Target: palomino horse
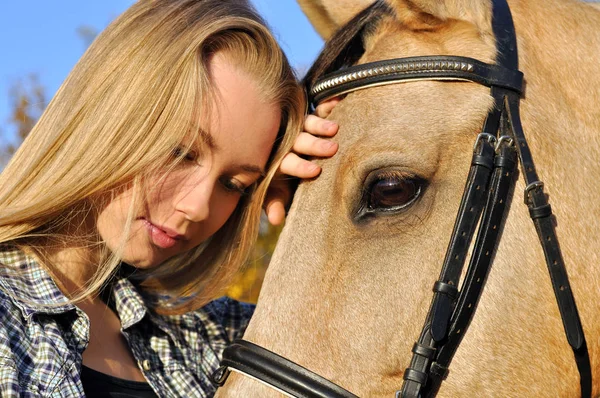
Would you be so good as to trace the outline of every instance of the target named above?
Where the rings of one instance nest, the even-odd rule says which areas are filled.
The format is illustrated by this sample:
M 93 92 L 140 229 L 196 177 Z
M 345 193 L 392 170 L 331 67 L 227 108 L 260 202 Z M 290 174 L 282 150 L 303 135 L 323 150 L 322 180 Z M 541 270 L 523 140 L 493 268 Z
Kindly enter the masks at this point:
M 348 93 L 329 116 L 340 124 L 338 155 L 324 162 L 320 178 L 300 185 L 264 283 L 257 309 L 244 338 L 295 362 L 361 397 L 391 397 L 400 388 L 432 299 L 431 288 L 439 276 L 469 170 L 475 140 L 493 103 L 489 88 L 471 82 L 415 81 L 371 87 Z M 600 235 L 600 161 L 600 71 L 598 64 L 600 45 L 600 12 L 589 4 L 568 0 L 509 0 L 518 38 L 519 64 L 526 83 L 521 106 L 522 124 L 556 218 L 556 230 L 587 341 L 593 379 L 592 396 L 600 394 L 600 304 L 600 257 L 596 248 Z M 526 186 L 520 169 L 512 203 L 478 309 L 455 356 L 438 396 L 579 396 L 579 375 L 572 351 L 567 342 L 540 243 L 521 195 Z M 364 50 L 357 64 L 395 58 L 429 55 L 465 56 L 493 64 L 498 52 L 491 22 L 491 0 L 388 0 L 389 10 L 360 33 Z M 302 7 L 324 39 L 372 2 L 355 0 L 299 0 Z M 232 373 L 219 396 L 267 397 L 279 394 L 249 378 Z

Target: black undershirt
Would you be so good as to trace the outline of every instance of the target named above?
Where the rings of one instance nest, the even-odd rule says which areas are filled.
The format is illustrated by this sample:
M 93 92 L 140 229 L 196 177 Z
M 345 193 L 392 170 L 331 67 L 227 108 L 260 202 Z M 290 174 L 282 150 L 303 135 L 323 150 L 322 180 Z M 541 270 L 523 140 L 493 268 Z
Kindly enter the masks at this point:
M 157 396 L 147 382 L 140 382 L 123 379 L 102 373 L 82 365 L 81 376 L 81 381 L 87 398 L 157 398 Z

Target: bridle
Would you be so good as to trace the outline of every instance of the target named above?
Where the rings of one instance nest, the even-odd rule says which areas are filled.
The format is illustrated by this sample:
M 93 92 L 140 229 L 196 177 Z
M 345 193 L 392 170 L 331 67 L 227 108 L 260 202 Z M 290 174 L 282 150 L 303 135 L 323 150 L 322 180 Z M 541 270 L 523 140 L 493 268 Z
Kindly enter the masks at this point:
M 404 374 L 404 384 L 395 397 L 434 397 L 448 374 L 449 365 L 473 317 L 497 247 L 517 179 L 516 166 L 519 161 L 526 185 L 524 198 L 542 246 L 568 343 L 572 348 L 579 373 L 582 398 L 591 396 L 592 380 L 590 361 L 584 334 L 554 228 L 554 217 L 536 170 L 520 121 L 519 108 L 524 76 L 518 69 L 517 43 L 511 14 L 506 0 L 493 0 L 493 27 L 498 49 L 497 64 L 487 64 L 471 58 L 454 56 L 428 56 L 393 59 L 347 67 L 324 75 L 310 89 L 311 103 L 316 104 L 325 99 L 368 87 L 419 80 L 461 80 L 475 82 L 489 87 L 495 104 L 488 114 L 481 132 L 475 141 L 469 174 L 440 275 L 433 287 L 433 299 L 420 335 L 412 350 L 412 359 Z M 274 353 L 247 341 L 237 340 L 224 351 L 221 366 L 213 377 L 217 385 L 223 385 L 231 370 L 238 371 L 269 385 L 292 397 L 325 397 L 348 398 L 356 396 L 322 377 Z M 349 23 L 366 23 L 364 18 L 376 8 L 386 8 L 382 1 L 377 1 Z M 467 258 L 469 262 L 460 290 L 457 286 Z M 470 259 L 467 252 L 476 233 L 474 247 Z

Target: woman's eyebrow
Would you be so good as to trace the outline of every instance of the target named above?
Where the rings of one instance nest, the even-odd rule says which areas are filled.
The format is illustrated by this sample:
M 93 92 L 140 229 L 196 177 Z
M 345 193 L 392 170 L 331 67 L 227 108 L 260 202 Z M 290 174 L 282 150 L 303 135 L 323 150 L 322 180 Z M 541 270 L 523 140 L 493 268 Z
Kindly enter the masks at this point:
M 197 128 L 198 133 L 204 144 L 208 146 L 208 148 L 214 151 L 218 151 L 220 149 L 216 143 L 213 137 L 205 130 L 203 128 L 199 127 L 200 128 Z
M 256 165 L 246 164 L 244 164 L 239 166 L 242 170 L 252 173 L 260 174 L 261 178 L 265 176 L 265 172 L 264 169 Z

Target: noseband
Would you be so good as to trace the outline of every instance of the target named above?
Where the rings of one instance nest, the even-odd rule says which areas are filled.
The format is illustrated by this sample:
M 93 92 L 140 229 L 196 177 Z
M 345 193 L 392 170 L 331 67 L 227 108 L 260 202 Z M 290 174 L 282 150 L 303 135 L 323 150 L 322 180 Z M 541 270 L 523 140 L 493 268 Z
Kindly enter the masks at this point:
M 419 338 L 412 348 L 412 359 L 404 374 L 404 384 L 395 397 L 434 397 L 448 374 L 449 365 L 473 317 L 497 247 L 517 177 L 516 166 L 519 161 L 526 185 L 524 199 L 541 242 L 568 343 L 572 348 L 579 373 L 582 398 L 591 396 L 592 379 L 589 355 L 583 331 L 554 228 L 554 217 L 536 170 L 520 121 L 519 107 L 524 75 L 518 70 L 517 42 L 511 14 L 506 0 L 493 0 L 493 30 L 496 38 L 498 54 L 496 64 L 488 64 L 471 58 L 454 56 L 428 56 L 394 59 L 352 66 L 328 74 L 317 80 L 309 91 L 313 104 L 343 94 L 369 87 L 420 80 L 459 80 L 475 82 L 489 87 L 495 102 L 474 145 L 471 167 L 439 279 L 434 284 L 432 302 Z M 322 377 L 280 356 L 247 341 L 237 340 L 224 351 L 221 366 L 213 377 L 217 385 L 223 385 L 231 370 L 238 371 L 269 385 L 291 397 L 324 397 L 347 398 L 356 396 Z M 467 258 L 469 263 L 460 291 L 457 287 Z M 378 1 L 354 19 L 367 14 L 371 8 L 383 5 Z M 468 250 L 475 234 L 474 250 L 469 259 Z

